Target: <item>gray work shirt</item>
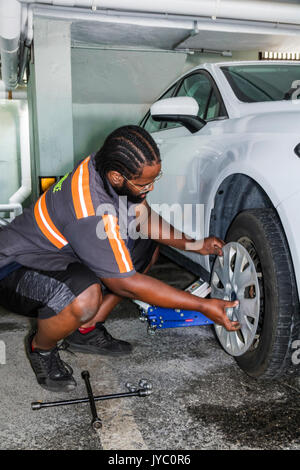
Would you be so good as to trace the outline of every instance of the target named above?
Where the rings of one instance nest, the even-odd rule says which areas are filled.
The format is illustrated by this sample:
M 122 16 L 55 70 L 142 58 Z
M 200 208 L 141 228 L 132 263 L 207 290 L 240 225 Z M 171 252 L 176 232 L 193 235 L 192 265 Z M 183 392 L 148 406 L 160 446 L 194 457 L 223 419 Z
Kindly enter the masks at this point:
M 70 263 L 79 261 L 86 265 L 100 277 L 107 278 L 132 276 L 135 272 L 130 253 L 130 245 L 132 241 L 128 235 L 127 229 L 135 219 L 135 204 L 125 201 L 123 197 L 119 197 L 107 181 L 111 195 L 106 191 L 102 179 L 96 170 L 94 154 L 78 163 L 74 170 L 62 178 L 57 184 L 50 187 L 31 207 L 24 210 L 23 214 L 15 218 L 12 223 L 0 230 L 0 268 L 12 262 L 16 262 L 26 267 L 45 270 L 64 270 Z M 120 224 L 122 229 L 120 234 Z

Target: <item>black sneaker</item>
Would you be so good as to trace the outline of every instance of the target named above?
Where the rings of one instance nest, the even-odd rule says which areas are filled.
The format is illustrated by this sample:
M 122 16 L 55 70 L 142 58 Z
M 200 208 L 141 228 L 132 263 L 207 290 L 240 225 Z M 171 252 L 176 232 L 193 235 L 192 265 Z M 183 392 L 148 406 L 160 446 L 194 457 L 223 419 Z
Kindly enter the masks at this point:
M 41 387 L 47 390 L 55 392 L 64 392 L 74 390 L 77 384 L 72 375 L 73 374 L 73 370 L 68 364 L 60 359 L 58 346 L 50 350 L 43 350 L 35 348 L 32 352 L 32 340 L 36 332 L 33 333 L 29 334 L 25 341 L 25 347 L 27 355 L 33 370 L 35 373 L 37 380 Z
M 95 329 L 83 335 L 78 329 L 64 340 L 63 346 L 73 351 L 76 351 L 84 353 L 107 355 L 122 355 L 132 353 L 132 347 L 130 343 L 113 338 L 107 331 L 102 323 L 97 323 Z

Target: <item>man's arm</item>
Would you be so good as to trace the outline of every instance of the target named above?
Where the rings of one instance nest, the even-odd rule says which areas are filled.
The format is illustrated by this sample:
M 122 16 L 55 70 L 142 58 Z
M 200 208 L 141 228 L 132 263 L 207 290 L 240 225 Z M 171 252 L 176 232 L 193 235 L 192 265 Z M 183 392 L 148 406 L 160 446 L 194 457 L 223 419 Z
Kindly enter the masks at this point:
M 207 299 L 197 297 L 185 291 L 180 290 L 168 285 L 163 282 L 143 274 L 135 273 L 134 275 L 124 278 L 102 278 L 103 283 L 113 292 L 119 296 L 140 300 L 150 304 L 166 308 L 178 308 L 186 310 L 192 310 L 201 312 L 216 323 L 223 326 L 229 331 L 235 331 L 241 327 L 238 322 L 231 322 L 228 318 L 225 312 L 226 308 L 234 307 L 238 305 L 238 301 L 230 302 L 218 299 Z
M 181 250 L 192 251 L 203 255 L 212 254 L 222 256 L 222 247 L 225 245 L 223 241 L 216 237 L 209 237 L 202 240 L 194 240 L 175 228 L 161 217 L 160 215 L 153 211 L 146 201 L 136 207 L 136 212 L 138 225 L 138 229 L 141 233 L 158 242 Z

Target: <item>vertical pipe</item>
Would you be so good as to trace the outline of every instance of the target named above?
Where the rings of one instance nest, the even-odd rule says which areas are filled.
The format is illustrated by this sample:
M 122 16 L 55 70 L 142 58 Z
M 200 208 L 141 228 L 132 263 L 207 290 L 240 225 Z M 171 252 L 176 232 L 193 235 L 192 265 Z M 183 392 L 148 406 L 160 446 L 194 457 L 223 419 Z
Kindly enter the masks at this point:
M 1 56 L 2 78 L 5 83 L 6 88 L 10 90 L 16 88 L 18 81 L 18 59 L 19 43 L 21 27 L 21 4 L 16 0 L 0 0 L 0 52 Z

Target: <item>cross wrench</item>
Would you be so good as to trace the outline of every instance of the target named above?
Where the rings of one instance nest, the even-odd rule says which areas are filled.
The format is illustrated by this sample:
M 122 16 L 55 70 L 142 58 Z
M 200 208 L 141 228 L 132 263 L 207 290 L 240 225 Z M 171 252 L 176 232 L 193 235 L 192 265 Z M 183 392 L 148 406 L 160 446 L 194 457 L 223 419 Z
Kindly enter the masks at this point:
M 101 429 L 102 425 L 102 420 L 98 417 L 95 402 L 95 398 L 93 394 L 89 378 L 90 378 L 90 376 L 89 371 L 85 370 L 80 374 L 85 382 L 86 387 L 88 395 L 92 417 L 92 419 L 91 424 L 94 429 L 94 430 Z
M 85 382 L 88 394 L 88 398 L 80 398 L 76 399 L 66 400 L 51 402 L 32 402 L 31 405 L 32 410 L 38 410 L 44 408 L 69 405 L 81 403 L 85 403 L 89 402 L 90 404 L 92 415 L 92 419 L 91 426 L 96 430 L 101 428 L 102 424 L 101 420 L 97 415 L 95 403 L 97 401 L 107 400 L 111 399 L 129 397 L 137 396 L 142 397 L 146 397 L 152 393 L 152 385 L 145 380 L 146 379 L 141 379 L 139 383 L 139 388 L 134 386 L 129 383 L 126 384 L 126 388 L 130 391 L 124 393 L 120 393 L 107 395 L 94 396 L 91 387 L 89 379 L 90 376 L 88 371 L 82 371 L 82 377 Z

